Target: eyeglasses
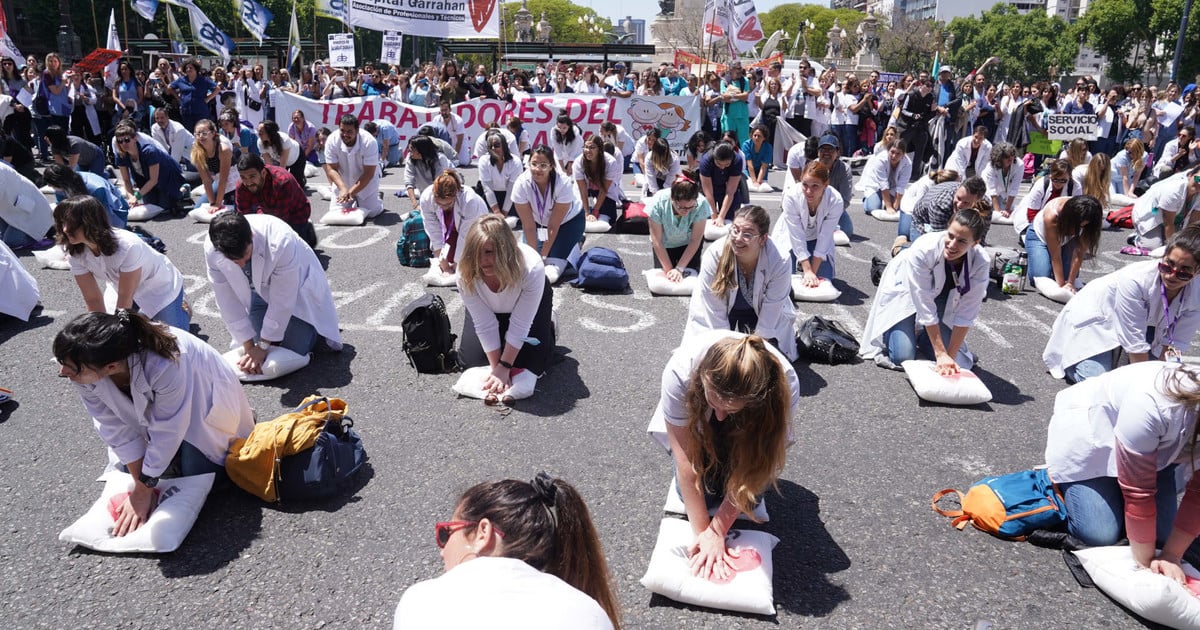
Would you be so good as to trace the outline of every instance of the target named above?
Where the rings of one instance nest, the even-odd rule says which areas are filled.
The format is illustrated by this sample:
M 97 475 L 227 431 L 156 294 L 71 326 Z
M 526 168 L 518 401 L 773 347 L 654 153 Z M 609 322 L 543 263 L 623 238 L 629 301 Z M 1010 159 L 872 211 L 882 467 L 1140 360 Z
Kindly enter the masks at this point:
M 1065 178 L 1053 178 L 1052 177 L 1051 182 L 1057 184 L 1065 184 L 1068 180 Z
M 478 524 L 478 521 L 450 521 L 446 522 L 438 522 L 435 526 L 435 540 L 439 548 L 444 548 L 452 534 L 465 528 Z M 492 530 L 502 539 L 505 534 L 493 526 Z
M 680 203 L 676 202 L 674 205 L 674 210 L 685 213 L 694 210 L 697 206 L 699 202 L 693 202 L 689 205 L 684 205 Z
M 760 236 L 758 233 L 750 231 L 741 231 L 735 227 L 731 228 L 729 233 L 732 238 L 738 240 L 752 240 Z
M 1158 269 L 1161 274 L 1166 275 L 1173 275 L 1179 280 L 1185 282 L 1192 280 L 1195 276 L 1195 272 L 1182 270 L 1169 261 L 1163 260 L 1158 263 Z

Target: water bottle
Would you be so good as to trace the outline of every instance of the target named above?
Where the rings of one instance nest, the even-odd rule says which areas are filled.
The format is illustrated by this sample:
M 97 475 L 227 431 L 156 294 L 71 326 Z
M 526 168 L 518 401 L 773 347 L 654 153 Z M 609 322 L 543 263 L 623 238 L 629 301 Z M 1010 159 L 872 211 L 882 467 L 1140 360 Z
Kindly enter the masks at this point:
M 1025 251 L 1021 251 L 1018 258 L 1016 273 L 1018 273 L 1020 277 L 1019 286 L 1019 291 L 1023 292 L 1026 288 L 1028 265 L 1027 253 Z

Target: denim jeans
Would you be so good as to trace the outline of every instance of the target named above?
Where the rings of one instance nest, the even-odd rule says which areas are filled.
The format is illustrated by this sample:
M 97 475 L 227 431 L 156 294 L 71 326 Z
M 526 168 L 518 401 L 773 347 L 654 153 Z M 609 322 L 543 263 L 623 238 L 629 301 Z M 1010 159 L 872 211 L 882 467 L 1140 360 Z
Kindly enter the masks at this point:
M 1124 498 L 1117 479 L 1112 477 L 1101 477 L 1083 481 L 1060 484 L 1067 513 L 1068 532 L 1090 546 L 1112 546 L 1125 535 L 1125 513 Z M 1170 534 L 1178 507 L 1176 487 L 1175 463 L 1158 472 L 1155 498 L 1156 510 L 1156 535 L 1158 544 L 1164 544 Z
M 161 477 L 168 478 L 185 477 L 215 472 L 218 481 L 225 475 L 224 465 L 212 462 L 204 455 L 202 451 L 187 441 L 183 441 L 167 469 L 162 473 Z M 123 464 L 118 464 L 117 468 L 124 472 L 128 472 L 128 468 Z
M 864 197 L 863 202 L 864 210 L 866 214 L 870 214 L 874 211 L 883 209 L 883 201 L 881 192 L 877 191 L 869 195 Z
M 1065 380 L 1072 385 L 1087 379 L 1100 376 L 1112 370 L 1116 365 L 1119 349 L 1111 349 L 1096 354 L 1064 369 Z M 1152 345 L 1156 334 L 1154 326 L 1148 326 L 1146 333 L 1146 341 Z
M 897 228 L 897 236 L 902 236 L 909 237 L 911 234 L 913 222 L 913 218 L 911 214 L 906 212 L 900 212 Z
M 583 237 L 586 221 L 584 213 L 580 212 L 577 216 L 561 224 L 548 257 L 566 260 L 574 247 L 579 244 Z M 529 245 L 540 251 L 541 242 Z
M 854 229 L 852 220 L 849 212 L 845 210 L 839 218 L 838 225 L 839 229 L 845 233 L 848 237 L 852 237 L 854 234 Z
M 827 279 L 831 281 L 834 279 L 834 269 L 831 258 L 824 259 L 818 269 L 816 270 L 818 277 Z M 794 273 L 802 273 L 799 269 L 798 265 L 799 261 L 794 251 L 790 253 L 791 261 L 791 267 Z M 815 250 L 817 241 L 815 239 L 807 242 L 807 248 L 810 254 Z
M 284 338 L 279 341 L 279 345 L 301 355 L 309 354 L 315 347 L 318 335 L 316 329 L 310 324 L 292 315 L 285 331 Z M 260 334 L 268 305 L 257 292 L 252 292 L 251 306 L 249 312 L 249 316 L 256 332 Z
M 13 249 L 23 248 L 28 247 L 36 243 L 38 239 L 10 225 L 2 219 L 0 219 L 0 240 Z
M 927 333 L 923 327 L 919 332 L 915 330 L 916 322 L 915 313 L 901 321 L 884 333 L 883 339 L 889 360 L 897 366 L 908 360 L 918 359 L 918 355 L 929 360 L 935 360 L 933 348 Z M 961 368 L 970 369 L 974 366 L 974 355 L 968 352 L 965 342 L 955 357 L 956 362 Z M 943 323 L 939 323 L 943 344 L 948 347 L 953 329 Z M 939 303 L 938 310 L 944 312 L 944 305 Z
M 173 327 L 187 331 L 190 327 L 190 316 L 187 311 L 183 308 L 184 298 L 184 292 L 181 288 L 181 290 L 175 299 L 161 310 L 150 317 L 154 320 L 158 321 Z
M 1027 274 L 1030 279 L 1041 277 L 1054 279 L 1053 270 L 1050 254 L 1047 246 L 1038 236 L 1032 228 L 1025 231 L 1024 242 L 1028 257 L 1028 266 Z M 1073 239 L 1061 247 L 1061 260 L 1065 276 L 1069 271 L 1072 257 L 1078 244 L 1077 239 Z

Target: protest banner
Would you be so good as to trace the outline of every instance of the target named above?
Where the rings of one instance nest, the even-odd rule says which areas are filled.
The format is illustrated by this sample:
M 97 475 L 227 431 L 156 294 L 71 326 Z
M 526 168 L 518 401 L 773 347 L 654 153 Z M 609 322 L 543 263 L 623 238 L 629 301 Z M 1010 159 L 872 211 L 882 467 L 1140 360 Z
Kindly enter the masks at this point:
M 397 32 L 385 32 L 382 39 L 382 48 L 380 57 L 380 61 L 385 64 L 391 65 L 395 65 L 400 63 L 402 48 L 402 34 Z
M 354 39 L 353 34 L 332 33 L 328 35 L 329 60 L 332 66 L 340 68 L 352 68 L 357 66 Z
M 406 33 L 418 33 L 422 36 L 443 39 L 451 38 L 468 39 L 496 39 L 500 38 L 499 17 L 500 10 L 498 0 L 393 0 L 345 0 L 348 22 L 352 26 L 382 31 L 398 31 Z
M 122 54 L 121 50 L 115 50 L 99 48 L 94 50 L 82 59 L 74 64 L 74 69 L 83 72 L 89 72 L 95 74 L 101 73 L 108 64 L 121 58 Z
M 1069 141 L 1079 138 L 1086 140 L 1096 140 L 1098 136 L 1097 117 L 1093 114 L 1048 114 L 1046 127 L 1048 139 L 1053 140 Z

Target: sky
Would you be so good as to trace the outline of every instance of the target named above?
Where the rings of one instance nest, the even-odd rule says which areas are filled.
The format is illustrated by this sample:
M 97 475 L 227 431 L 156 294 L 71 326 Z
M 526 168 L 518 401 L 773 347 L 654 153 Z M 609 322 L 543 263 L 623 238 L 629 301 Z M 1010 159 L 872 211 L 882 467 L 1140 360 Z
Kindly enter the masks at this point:
M 657 0 L 571 0 L 576 4 L 592 8 L 598 15 L 609 18 L 615 23 L 629 15 L 634 19 L 646 19 L 647 29 L 659 11 L 659 4 Z M 829 0 L 755 0 L 756 8 L 759 12 L 765 12 L 778 5 L 790 2 L 797 2 L 805 4 L 816 4 L 829 7 Z M 703 6 L 703 0 L 689 0 L 695 2 L 699 2 Z M 675 0 L 677 5 L 682 0 Z

